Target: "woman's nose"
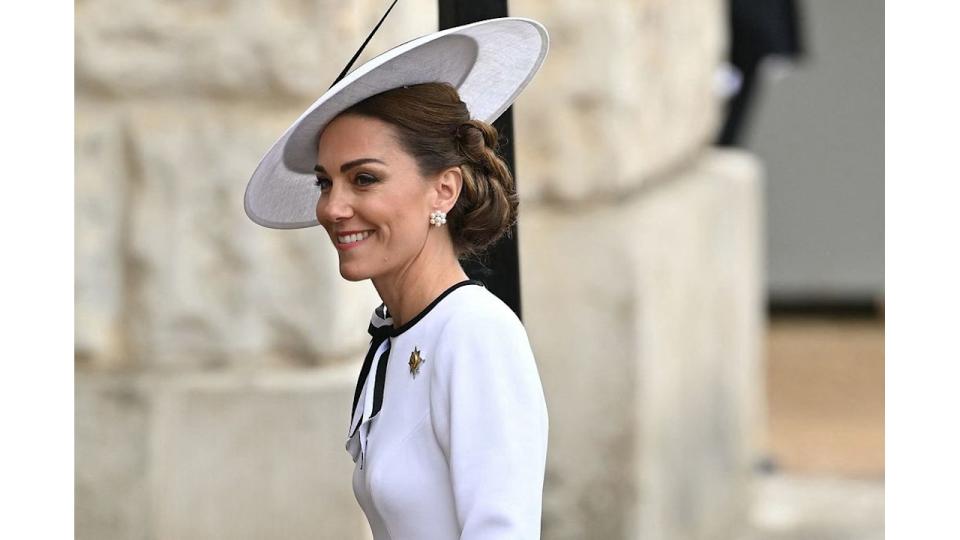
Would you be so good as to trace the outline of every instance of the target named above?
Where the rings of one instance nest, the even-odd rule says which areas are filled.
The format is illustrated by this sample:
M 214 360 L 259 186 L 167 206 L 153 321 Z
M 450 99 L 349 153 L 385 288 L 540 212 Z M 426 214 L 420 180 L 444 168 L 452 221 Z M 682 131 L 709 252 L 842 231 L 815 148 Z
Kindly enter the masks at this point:
M 353 214 L 352 204 L 347 193 L 333 185 L 326 193 L 322 193 L 318 200 L 316 209 L 318 221 L 322 223 L 326 222 L 331 223 L 351 217 Z

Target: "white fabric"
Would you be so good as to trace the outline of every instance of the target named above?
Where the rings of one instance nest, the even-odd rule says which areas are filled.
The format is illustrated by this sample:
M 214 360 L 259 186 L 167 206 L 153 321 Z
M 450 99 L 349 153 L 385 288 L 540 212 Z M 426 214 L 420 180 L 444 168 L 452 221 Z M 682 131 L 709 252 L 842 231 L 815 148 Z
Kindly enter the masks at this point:
M 480 284 L 457 286 L 400 333 L 390 338 L 383 402 L 379 413 L 346 442 L 356 464 L 353 477 L 353 490 L 370 524 L 375 540 L 539 539 L 548 432 L 548 414 L 538 369 L 522 323 L 507 305 Z M 353 422 L 369 416 L 376 366 L 370 368 L 357 408 L 367 409 L 361 416 L 354 412 Z M 411 372 L 409 361 L 415 346 L 423 360 L 416 377 Z M 362 445 L 365 454 L 362 469 L 358 457 Z

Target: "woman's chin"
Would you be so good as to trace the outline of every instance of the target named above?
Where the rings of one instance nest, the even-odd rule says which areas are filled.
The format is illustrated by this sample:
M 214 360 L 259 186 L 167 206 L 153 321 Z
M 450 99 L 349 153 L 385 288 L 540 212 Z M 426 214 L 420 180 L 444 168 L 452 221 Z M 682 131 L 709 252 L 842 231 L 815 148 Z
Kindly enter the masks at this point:
M 341 264 L 339 269 L 341 275 L 345 280 L 353 282 L 361 281 L 369 278 L 370 276 L 365 272 L 360 269 L 351 267 L 350 265 L 345 265 Z

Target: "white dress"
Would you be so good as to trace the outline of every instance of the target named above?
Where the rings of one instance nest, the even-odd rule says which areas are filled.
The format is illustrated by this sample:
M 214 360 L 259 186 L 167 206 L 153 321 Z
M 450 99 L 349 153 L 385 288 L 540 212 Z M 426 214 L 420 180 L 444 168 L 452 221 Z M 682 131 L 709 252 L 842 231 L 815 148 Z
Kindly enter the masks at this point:
M 478 281 L 465 280 L 450 287 L 417 316 L 396 329 L 383 304 L 375 310 L 369 329 L 373 339 L 358 381 L 346 447 L 356 463 L 353 478 L 353 491 L 369 522 L 375 540 L 540 539 L 542 495 L 547 450 L 548 420 L 546 403 L 538 371 L 523 325 L 510 308 Z

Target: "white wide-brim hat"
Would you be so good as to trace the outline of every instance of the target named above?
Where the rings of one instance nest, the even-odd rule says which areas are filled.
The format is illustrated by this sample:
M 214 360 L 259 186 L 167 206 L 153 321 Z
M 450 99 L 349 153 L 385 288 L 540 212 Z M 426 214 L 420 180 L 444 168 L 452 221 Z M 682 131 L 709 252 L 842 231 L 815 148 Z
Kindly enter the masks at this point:
M 369 97 L 400 86 L 432 82 L 446 82 L 456 87 L 472 118 L 492 123 L 513 103 L 541 66 L 548 49 L 548 35 L 542 24 L 530 19 L 509 17 L 487 20 L 434 33 L 406 42 L 368 61 L 351 72 L 333 86 L 306 110 L 273 145 L 260 161 L 247 186 L 244 198 L 245 211 L 251 220 L 265 227 L 284 229 L 303 228 L 317 225 L 316 206 L 320 194 L 315 171 L 319 137 L 325 126 L 341 112 Z

